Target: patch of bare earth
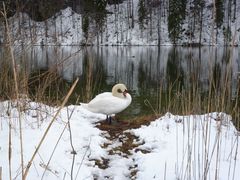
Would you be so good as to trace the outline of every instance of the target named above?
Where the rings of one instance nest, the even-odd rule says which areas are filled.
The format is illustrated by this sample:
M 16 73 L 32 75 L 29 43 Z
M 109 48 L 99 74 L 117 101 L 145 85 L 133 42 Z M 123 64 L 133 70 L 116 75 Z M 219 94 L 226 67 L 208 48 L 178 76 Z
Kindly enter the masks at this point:
M 116 118 L 112 121 L 112 124 L 108 124 L 105 120 L 98 122 L 96 125 L 100 130 L 108 132 L 109 136 L 106 136 L 110 143 L 105 143 L 102 147 L 106 149 L 108 149 L 108 154 L 111 155 L 118 155 L 122 157 L 127 158 L 132 155 L 133 150 L 135 152 L 140 151 L 143 153 L 148 153 L 151 151 L 144 150 L 140 148 L 137 148 L 141 145 L 145 143 L 144 142 L 138 143 L 140 142 L 138 137 L 128 132 L 127 131 L 127 130 L 141 127 L 142 125 L 146 125 L 150 124 L 150 122 L 155 120 L 157 117 L 153 115 L 149 115 L 147 116 L 143 116 L 132 119 L 121 121 Z M 101 161 L 95 159 L 95 164 L 100 168 L 105 169 L 109 167 L 108 165 L 110 160 L 109 159 L 105 159 Z M 134 164 L 133 166 L 129 168 L 131 179 L 135 179 L 135 177 L 138 171 L 137 169 L 138 165 Z M 115 142 L 121 142 L 116 146 L 112 146 Z

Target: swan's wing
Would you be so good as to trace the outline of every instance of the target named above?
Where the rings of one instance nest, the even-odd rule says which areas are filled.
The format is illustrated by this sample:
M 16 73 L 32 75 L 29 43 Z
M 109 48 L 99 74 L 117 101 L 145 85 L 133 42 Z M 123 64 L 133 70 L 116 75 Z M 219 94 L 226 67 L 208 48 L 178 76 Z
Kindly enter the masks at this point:
M 98 94 L 94 99 L 98 98 L 102 98 L 111 97 L 112 95 L 112 93 L 110 92 L 103 92 L 105 93 Z
M 122 110 L 126 108 L 126 103 L 123 99 L 116 97 L 112 96 L 106 96 L 99 98 L 94 98 L 93 100 L 88 103 L 88 107 L 90 111 L 100 113 L 107 114 L 109 115 L 117 113 L 122 111 Z
M 102 105 L 101 104 L 102 99 L 105 99 L 109 97 L 112 97 L 112 93 L 108 92 L 104 92 L 104 93 L 99 94 L 93 99 L 88 103 L 80 103 L 82 107 L 90 111 L 95 113 L 99 113 L 101 110 L 102 109 L 98 107 Z
M 113 97 L 112 94 L 113 93 L 107 92 L 99 94 L 95 97 L 95 98 L 91 100 L 88 104 L 93 104 L 97 103 L 98 105 L 98 102 L 110 97 Z

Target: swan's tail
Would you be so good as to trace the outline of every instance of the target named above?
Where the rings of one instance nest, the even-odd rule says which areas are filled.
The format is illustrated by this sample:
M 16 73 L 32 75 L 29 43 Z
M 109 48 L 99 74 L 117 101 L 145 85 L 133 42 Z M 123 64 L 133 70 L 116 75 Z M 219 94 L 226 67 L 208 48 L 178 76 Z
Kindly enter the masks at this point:
M 87 110 L 89 111 L 88 104 L 86 103 L 80 103 L 81 107 L 82 107 Z
M 87 108 L 88 104 L 86 103 L 80 103 L 80 104 L 83 108 Z

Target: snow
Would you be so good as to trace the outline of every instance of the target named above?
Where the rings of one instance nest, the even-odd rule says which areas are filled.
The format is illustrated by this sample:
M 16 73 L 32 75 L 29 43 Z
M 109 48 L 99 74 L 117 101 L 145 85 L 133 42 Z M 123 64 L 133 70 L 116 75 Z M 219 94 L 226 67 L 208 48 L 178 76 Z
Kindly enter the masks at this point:
M 140 137 L 145 143 L 139 148 L 149 150 L 153 153 L 143 154 L 140 152 L 134 155 L 135 163 L 144 165 L 140 167 L 140 171 L 137 175 L 137 179 L 150 179 L 154 177 L 157 179 L 164 179 L 163 174 L 166 179 L 205 179 L 205 172 L 207 179 L 232 179 L 236 179 L 240 175 L 239 172 L 234 173 L 234 170 L 240 169 L 239 158 L 239 154 L 235 153 L 239 150 L 238 143 L 238 137 L 235 129 L 230 120 L 231 117 L 223 113 L 212 113 L 204 115 L 176 116 L 167 113 L 166 115 L 153 122 L 148 126 L 144 126 L 140 129 L 132 130 L 135 135 Z M 236 167 L 231 167 L 231 163 L 236 163 Z M 219 121 L 215 120 L 219 117 Z
M 67 125 L 68 119 L 70 123 L 73 146 L 76 152 L 73 170 L 73 178 L 78 180 L 85 179 L 112 179 L 116 180 L 133 179 L 210 179 L 220 179 L 224 180 L 231 179 L 236 179 L 240 176 L 239 133 L 234 126 L 229 115 L 217 112 L 201 115 L 195 115 L 181 116 L 168 113 L 152 122 L 148 125 L 142 125 L 140 128 L 127 130 L 117 137 L 113 137 L 106 131 L 99 130 L 96 126 L 101 120 L 106 119 L 104 115 L 89 112 L 78 105 L 70 105 L 62 109 L 50 129 L 34 160 L 29 172 L 27 179 L 65 179 L 70 179 L 71 169 L 73 159 L 72 148 L 70 142 L 70 131 Z M 19 127 L 19 115 L 22 120 L 23 148 L 24 166 L 26 166 L 51 120 L 58 110 L 58 107 L 51 107 L 43 104 L 21 99 L 20 102 L 21 112 L 19 113 L 15 102 L 5 101 L 0 103 L 0 167 L 2 167 L 2 179 L 9 179 L 9 163 L 8 159 L 9 139 L 9 126 L 11 123 L 11 148 L 12 152 L 11 157 L 11 166 L 12 178 L 21 179 Z M 126 132 L 135 136 L 134 143 L 135 147 L 127 154 L 115 149 L 122 146 L 127 140 Z M 106 167 L 101 167 L 98 162 Z

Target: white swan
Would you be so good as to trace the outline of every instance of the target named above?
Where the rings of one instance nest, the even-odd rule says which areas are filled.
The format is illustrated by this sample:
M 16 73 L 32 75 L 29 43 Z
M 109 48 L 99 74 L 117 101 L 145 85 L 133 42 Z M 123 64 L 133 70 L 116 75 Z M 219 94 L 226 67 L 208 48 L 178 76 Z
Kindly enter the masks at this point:
M 99 113 L 104 114 L 108 117 L 106 119 L 109 124 L 111 124 L 111 115 L 118 113 L 122 111 L 127 108 L 130 104 L 132 100 L 131 96 L 128 92 L 126 86 L 123 84 L 116 84 L 112 89 L 112 93 L 110 92 L 105 92 L 98 95 L 88 103 L 81 103 L 82 107 L 94 113 Z

